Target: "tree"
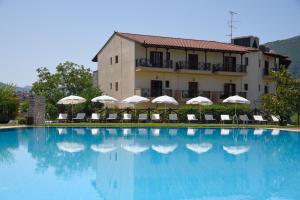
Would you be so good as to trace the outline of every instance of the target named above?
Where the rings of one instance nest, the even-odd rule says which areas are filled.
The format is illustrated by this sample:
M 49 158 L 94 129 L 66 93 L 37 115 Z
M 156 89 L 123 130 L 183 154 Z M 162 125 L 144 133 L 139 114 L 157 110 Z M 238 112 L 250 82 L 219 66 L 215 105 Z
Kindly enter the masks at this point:
M 86 68 L 82 65 L 78 65 L 74 63 L 70 62 L 66 62 L 62 64 L 59 64 L 56 68 L 56 72 L 52 74 L 50 72 L 47 68 L 42 67 L 37 69 L 38 76 L 38 80 L 33 85 L 32 90 L 36 95 L 45 96 L 46 100 L 46 112 L 53 118 L 57 117 L 58 113 L 58 108 L 57 101 L 62 98 L 71 95 L 76 95 L 81 96 L 87 99 L 87 103 L 77 106 L 76 108 L 85 112 L 91 112 L 91 104 L 90 99 L 101 94 L 101 91 L 97 88 L 93 87 L 92 74 L 90 69 Z
M 282 125 L 285 121 L 289 121 L 291 116 L 296 112 L 300 113 L 300 107 L 299 103 L 300 97 L 300 87 L 299 81 L 296 80 L 292 78 L 290 74 L 284 69 L 281 70 L 277 72 L 272 72 L 272 75 L 276 84 L 276 90 L 274 94 L 267 94 L 263 96 L 263 108 L 267 111 L 280 116 L 280 122 Z
M 13 85 L 1 84 L 0 87 L 0 123 L 6 123 L 11 119 L 15 119 L 17 115 L 18 111 L 19 104 L 19 100 L 16 94 L 16 87 Z

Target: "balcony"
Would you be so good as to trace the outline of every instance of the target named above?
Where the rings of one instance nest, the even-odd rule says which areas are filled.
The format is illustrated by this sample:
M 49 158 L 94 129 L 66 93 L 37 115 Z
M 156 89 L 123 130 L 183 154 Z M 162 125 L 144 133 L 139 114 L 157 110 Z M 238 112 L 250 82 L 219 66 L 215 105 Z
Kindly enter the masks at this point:
M 135 92 L 136 95 L 140 95 L 140 96 L 152 98 L 164 95 L 173 96 L 173 92 L 172 89 L 158 89 L 142 88 L 138 88 L 140 89 L 136 89 Z
M 272 79 L 273 77 L 272 76 L 272 72 L 276 72 L 279 71 L 279 68 L 275 67 L 275 68 L 270 69 L 267 67 L 266 66 L 263 70 L 263 77 L 267 79 Z
M 151 60 L 150 59 L 140 58 L 141 59 L 136 59 L 136 71 L 150 71 L 167 72 L 172 72 L 174 71 L 173 66 L 173 61 L 171 60 L 165 60 L 161 62 L 151 62 Z
M 205 74 L 211 74 L 211 65 L 212 64 L 203 62 L 195 63 L 187 62 L 183 61 L 180 61 L 176 62 L 176 70 L 181 71 L 179 72 L 190 73 L 196 74 L 194 73 Z
M 247 71 L 247 67 L 248 66 L 239 64 L 231 65 L 221 63 L 217 63 L 212 65 L 212 69 L 213 73 L 221 75 L 241 76 L 242 76 L 246 75 Z

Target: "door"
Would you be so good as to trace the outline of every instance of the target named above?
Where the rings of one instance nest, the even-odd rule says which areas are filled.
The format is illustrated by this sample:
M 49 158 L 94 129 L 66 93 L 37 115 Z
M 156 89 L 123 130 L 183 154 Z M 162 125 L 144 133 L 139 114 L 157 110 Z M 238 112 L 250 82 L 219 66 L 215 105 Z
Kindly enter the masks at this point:
M 151 90 L 150 88 L 151 97 L 157 97 L 162 95 L 162 81 L 160 80 L 151 80 Z
M 197 69 L 198 67 L 198 55 L 196 54 L 189 54 L 189 58 L 188 56 L 189 62 L 189 68 L 192 69 Z
M 267 61 L 265 61 L 264 71 L 264 75 L 269 75 L 269 62 Z
M 150 62 L 153 68 L 154 67 L 162 67 L 163 65 L 163 53 L 161 52 L 151 51 L 150 54 Z
M 228 97 L 231 96 L 235 95 L 236 93 L 236 85 L 234 84 L 229 83 L 225 83 L 224 86 L 224 92 L 223 99 Z
M 225 58 L 225 62 L 224 65 L 225 71 L 235 72 L 236 70 L 236 57 L 230 57 L 226 56 Z
M 199 91 L 198 90 L 198 82 L 189 82 L 188 85 L 188 94 L 189 98 L 192 98 L 198 96 Z

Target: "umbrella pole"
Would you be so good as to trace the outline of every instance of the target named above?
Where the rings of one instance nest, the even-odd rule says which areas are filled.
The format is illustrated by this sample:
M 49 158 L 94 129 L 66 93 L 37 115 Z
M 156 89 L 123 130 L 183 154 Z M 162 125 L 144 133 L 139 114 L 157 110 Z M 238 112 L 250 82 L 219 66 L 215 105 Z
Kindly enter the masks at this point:
M 71 104 L 71 123 L 73 123 L 73 104 Z
M 200 116 L 199 119 L 201 123 L 202 121 L 202 116 L 201 109 L 201 105 L 199 103 L 199 108 Z

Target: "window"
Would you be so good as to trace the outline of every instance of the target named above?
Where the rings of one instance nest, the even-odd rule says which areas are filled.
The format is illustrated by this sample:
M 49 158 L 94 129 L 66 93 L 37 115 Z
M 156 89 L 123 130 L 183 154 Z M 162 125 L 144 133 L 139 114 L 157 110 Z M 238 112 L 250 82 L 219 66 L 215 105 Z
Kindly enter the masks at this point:
M 247 91 L 248 91 L 248 84 L 244 84 L 244 90 Z
M 118 63 L 118 55 L 116 55 L 115 58 L 115 63 Z
M 259 83 L 258 87 L 258 91 L 261 91 L 261 85 Z
M 269 93 L 269 89 L 267 84 L 264 88 L 264 92 L 265 94 Z
M 170 61 L 170 52 L 166 52 L 166 60 L 169 61 Z
M 110 83 L 110 90 L 112 90 L 112 83 Z
M 115 91 L 118 91 L 118 82 L 115 82 Z
M 245 66 L 248 66 L 249 65 L 249 61 L 248 57 L 246 57 L 244 58 L 245 62 L 245 64 L 244 62 Z
M 111 57 L 110 57 L 110 62 L 111 66 L 113 62 L 113 58 Z
M 259 69 L 261 66 L 261 60 L 259 58 Z
M 165 87 L 168 88 L 170 87 L 170 84 L 168 80 L 166 81 L 165 82 Z

